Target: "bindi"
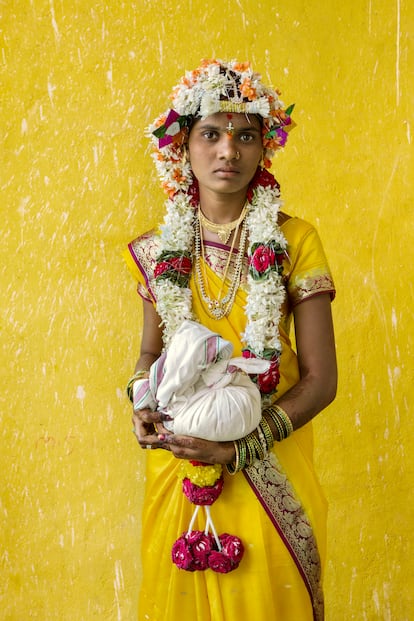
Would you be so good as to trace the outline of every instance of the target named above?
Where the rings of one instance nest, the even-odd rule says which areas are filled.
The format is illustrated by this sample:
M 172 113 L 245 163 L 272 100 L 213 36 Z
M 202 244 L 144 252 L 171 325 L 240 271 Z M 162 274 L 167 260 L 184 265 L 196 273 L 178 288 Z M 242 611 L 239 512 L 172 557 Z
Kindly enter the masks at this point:
M 233 116 L 232 114 L 227 114 L 227 117 L 229 121 L 227 126 L 226 127 L 227 136 L 230 138 L 233 136 L 235 127 L 234 126 L 232 123 L 231 118 L 232 120 Z

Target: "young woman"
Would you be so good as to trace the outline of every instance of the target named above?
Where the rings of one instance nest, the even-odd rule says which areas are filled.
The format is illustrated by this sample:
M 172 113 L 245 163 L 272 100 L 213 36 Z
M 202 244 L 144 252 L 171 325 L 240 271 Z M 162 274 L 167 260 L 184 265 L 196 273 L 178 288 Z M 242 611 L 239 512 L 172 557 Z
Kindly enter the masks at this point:
M 168 197 L 164 222 L 160 230 L 144 233 L 130 244 L 125 258 L 138 283 L 138 291 L 142 299 L 144 322 L 140 355 L 127 390 L 132 399 L 135 387 L 144 381 L 184 320 L 197 321 L 234 344 L 234 355 L 268 360 L 268 370 L 253 377 L 262 396 L 262 420 L 256 431 L 234 442 L 209 440 L 171 433 L 164 426 L 169 413 L 135 408 L 133 416 L 134 431 L 141 447 L 148 449 L 142 536 L 143 577 L 139 605 L 139 620 L 238 621 L 242 619 L 293 621 L 323 620 L 322 578 L 325 549 L 326 503 L 314 472 L 312 460 L 312 419 L 335 398 L 337 373 L 330 303 L 334 296 L 334 285 L 318 234 L 311 224 L 280 211 L 279 185 L 268 170 L 274 153 L 285 144 L 288 132 L 294 125 L 291 118 L 292 106 L 285 108 L 277 92 L 263 85 L 259 74 L 253 72 L 248 64 L 209 60 L 183 78 L 172 94 L 173 107 L 155 121 L 149 131 L 154 147 L 154 162 Z M 215 489 L 220 479 L 220 492 L 204 521 L 183 491 L 183 478 L 196 488 Z M 292 319 L 295 333 L 295 349 L 290 339 Z M 217 532 L 232 534 L 231 544 Z M 203 475 L 212 469 L 215 464 L 212 479 Z

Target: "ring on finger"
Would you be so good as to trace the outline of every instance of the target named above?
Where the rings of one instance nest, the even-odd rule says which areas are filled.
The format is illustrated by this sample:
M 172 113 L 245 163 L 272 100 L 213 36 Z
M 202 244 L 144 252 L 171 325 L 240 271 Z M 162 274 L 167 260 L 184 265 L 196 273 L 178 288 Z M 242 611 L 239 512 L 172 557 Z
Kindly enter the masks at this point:
M 152 445 L 148 444 L 147 444 L 145 448 L 151 450 L 152 449 Z

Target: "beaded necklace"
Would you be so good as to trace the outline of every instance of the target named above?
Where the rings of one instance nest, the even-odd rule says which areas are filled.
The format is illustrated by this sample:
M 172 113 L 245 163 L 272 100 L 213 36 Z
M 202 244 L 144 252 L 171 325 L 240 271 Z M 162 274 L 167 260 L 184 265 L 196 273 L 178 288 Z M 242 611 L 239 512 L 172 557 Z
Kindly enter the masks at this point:
M 227 294 L 222 298 L 222 292 L 232 258 L 239 225 L 237 225 L 231 247 L 229 251 L 226 266 L 222 277 L 222 281 L 220 289 L 216 298 L 214 299 L 209 296 L 206 291 L 206 285 L 208 288 L 208 279 L 206 275 L 206 262 L 200 217 L 201 210 L 199 207 L 198 212 L 198 217 L 195 222 L 195 269 L 196 283 L 209 315 L 213 318 L 217 320 L 221 319 L 229 314 L 233 305 L 236 293 L 239 287 L 242 275 L 243 261 L 247 238 L 248 229 L 245 220 L 243 221 L 238 252 L 232 280 L 228 288 Z

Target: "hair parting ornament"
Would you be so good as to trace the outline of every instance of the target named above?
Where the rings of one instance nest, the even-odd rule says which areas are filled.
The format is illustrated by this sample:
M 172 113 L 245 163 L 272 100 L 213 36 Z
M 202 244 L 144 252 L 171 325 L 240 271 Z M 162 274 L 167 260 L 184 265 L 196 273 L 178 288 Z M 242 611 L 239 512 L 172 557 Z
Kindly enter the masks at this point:
M 279 92 L 264 85 L 259 74 L 252 70 L 249 63 L 215 60 L 204 60 L 199 68 L 185 74 L 171 94 L 172 106 L 146 129 L 154 148 L 153 158 L 162 186 L 167 194 L 166 212 L 160 235 L 160 252 L 154 274 L 154 291 L 163 330 L 164 347 L 168 346 L 173 335 L 184 319 L 196 320 L 192 308 L 192 295 L 189 283 L 193 267 L 193 253 L 195 237 L 195 225 L 199 204 L 198 182 L 194 176 L 187 155 L 188 136 L 194 119 L 203 119 L 218 112 L 225 112 L 229 121 L 226 130 L 230 138 L 234 129 L 231 116 L 238 113 L 258 115 L 262 120 L 263 168 L 259 167 L 248 188 L 246 221 L 249 242 L 248 251 L 247 302 L 245 307 L 246 327 L 241 337 L 245 345 L 243 356 L 263 358 L 272 362 L 269 371 L 254 378 L 265 401 L 275 392 L 279 379 L 278 369 L 281 352 L 278 329 L 285 292 L 282 279 L 283 263 L 287 245 L 286 240 L 277 223 L 279 209 L 281 205 L 279 185 L 268 169 L 275 152 L 285 146 L 288 133 L 295 125 L 291 118 L 293 105 L 286 108 L 279 98 Z

